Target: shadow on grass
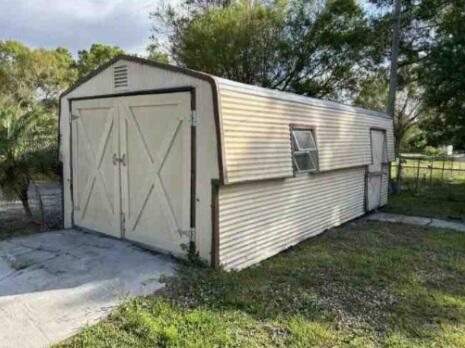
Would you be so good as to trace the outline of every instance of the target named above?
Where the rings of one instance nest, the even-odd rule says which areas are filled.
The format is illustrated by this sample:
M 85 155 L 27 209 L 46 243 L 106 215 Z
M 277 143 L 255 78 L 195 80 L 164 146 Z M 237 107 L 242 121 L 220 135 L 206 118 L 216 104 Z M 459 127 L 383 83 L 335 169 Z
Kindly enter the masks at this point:
M 438 185 L 430 187 L 421 187 L 418 191 L 405 189 L 400 195 L 393 195 L 389 197 L 389 202 L 387 206 L 382 209 L 386 212 L 397 213 L 407 215 L 426 216 L 465 222 L 465 182 L 460 182 L 450 183 L 446 185 Z
M 449 231 L 431 230 L 405 225 L 359 221 L 329 231 L 256 266 L 239 272 L 216 271 L 185 266 L 180 269 L 178 277 L 167 280 L 167 287 L 156 296 L 129 302 L 103 323 L 88 329 L 68 342 L 69 346 L 104 346 L 104 342 L 117 346 L 142 346 L 146 345 L 203 347 L 220 346 L 289 346 L 294 347 L 331 346 L 465 346 L 465 235 Z

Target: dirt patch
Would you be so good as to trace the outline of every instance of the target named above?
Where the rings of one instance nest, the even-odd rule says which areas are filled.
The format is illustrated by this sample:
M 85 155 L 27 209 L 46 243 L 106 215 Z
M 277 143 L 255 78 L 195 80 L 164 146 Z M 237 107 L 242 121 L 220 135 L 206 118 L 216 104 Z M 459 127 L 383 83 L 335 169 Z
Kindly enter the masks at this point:
M 59 229 L 62 225 L 61 188 L 59 183 L 53 182 L 38 183 L 38 189 L 32 185 L 29 189 L 29 200 L 33 214 L 33 221 L 26 218 L 21 202 L 17 200 L 7 200 L 0 194 L 0 240 L 16 236 L 49 230 Z M 45 226 L 42 226 L 42 219 L 39 200 L 39 195 L 42 200 L 44 211 Z

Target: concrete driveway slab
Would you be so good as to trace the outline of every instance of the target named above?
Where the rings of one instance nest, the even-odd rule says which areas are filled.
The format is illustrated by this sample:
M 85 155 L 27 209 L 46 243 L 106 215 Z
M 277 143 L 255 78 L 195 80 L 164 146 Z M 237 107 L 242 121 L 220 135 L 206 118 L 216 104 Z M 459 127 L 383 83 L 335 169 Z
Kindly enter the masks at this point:
M 401 223 L 423 226 L 428 227 L 444 228 L 458 231 L 465 232 L 465 223 L 448 221 L 434 218 L 421 217 L 415 216 L 409 216 L 397 214 L 384 213 L 378 212 L 380 213 L 373 213 L 367 216 L 368 220 L 388 222 Z
M 95 323 L 104 317 L 123 300 L 133 296 L 148 295 L 164 286 L 159 277 L 175 275 L 175 261 L 167 256 L 150 252 L 126 242 L 94 234 L 71 230 L 65 230 L 32 235 L 0 242 L 0 347 L 26 348 L 31 347 L 44 347 L 62 340 L 78 332 L 83 326 Z

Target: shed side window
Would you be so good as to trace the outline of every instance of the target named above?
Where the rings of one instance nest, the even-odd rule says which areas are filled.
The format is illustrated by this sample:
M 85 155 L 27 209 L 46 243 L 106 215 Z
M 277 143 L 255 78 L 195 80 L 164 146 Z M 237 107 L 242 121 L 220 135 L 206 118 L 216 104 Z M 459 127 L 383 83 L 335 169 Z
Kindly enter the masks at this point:
M 318 170 L 318 151 L 313 129 L 309 128 L 293 127 L 291 130 L 292 150 L 293 160 L 294 169 L 296 173 L 303 173 L 310 172 Z

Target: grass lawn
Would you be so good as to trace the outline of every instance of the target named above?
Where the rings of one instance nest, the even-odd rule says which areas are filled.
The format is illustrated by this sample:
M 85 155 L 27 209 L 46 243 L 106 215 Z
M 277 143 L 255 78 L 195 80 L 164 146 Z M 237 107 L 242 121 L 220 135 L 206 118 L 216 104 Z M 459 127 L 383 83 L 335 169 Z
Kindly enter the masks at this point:
M 154 296 L 129 301 L 118 309 L 106 320 L 81 332 L 57 347 L 316 347 L 465 347 L 465 234 L 442 230 L 358 220 L 326 232 L 256 266 L 240 272 L 225 272 L 182 265 L 178 278 L 167 279 L 167 287 Z
M 403 190 L 400 195 L 390 195 L 388 205 L 381 209 L 385 212 L 396 213 L 407 215 L 426 216 L 465 222 L 465 181 L 451 183 L 444 185 L 420 188 L 417 192 L 410 190 Z
M 439 218 L 465 222 L 465 161 L 443 161 L 439 159 L 431 157 L 430 159 L 414 159 L 414 157 L 404 157 L 401 183 L 402 191 L 400 195 L 391 195 L 387 206 L 383 208 L 383 211 L 407 215 L 413 215 Z M 397 174 L 397 165 L 392 165 L 391 178 L 396 178 Z M 447 171 L 448 168 L 454 168 L 456 171 Z M 446 168 L 443 172 L 442 168 Z

